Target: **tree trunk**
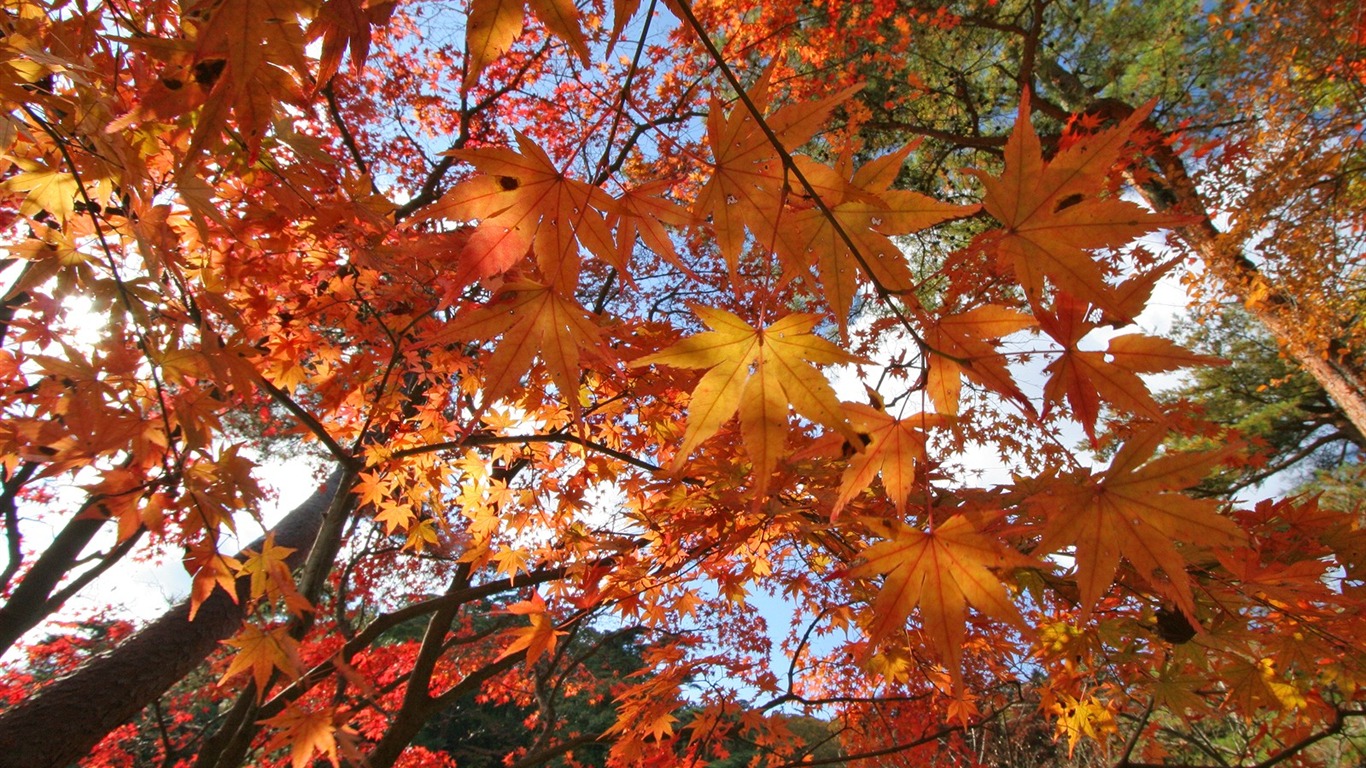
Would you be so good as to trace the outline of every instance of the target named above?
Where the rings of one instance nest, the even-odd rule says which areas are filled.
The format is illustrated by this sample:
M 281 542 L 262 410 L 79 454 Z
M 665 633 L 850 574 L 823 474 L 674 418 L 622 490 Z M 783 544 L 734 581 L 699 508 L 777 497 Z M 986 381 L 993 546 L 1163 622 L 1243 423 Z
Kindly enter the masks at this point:
M 107 520 L 96 517 L 83 517 L 84 507 L 62 529 L 33 566 L 16 586 L 10 597 L 0 609 L 0 653 L 4 653 L 28 631 L 43 621 L 50 613 L 49 602 L 54 589 L 74 566 L 82 552 Z
M 1187 172 L 1184 162 L 1169 146 L 1158 141 L 1151 154 L 1161 177 L 1137 186 L 1153 210 L 1196 216 L 1197 222 L 1176 229 L 1177 234 L 1196 251 L 1210 273 L 1230 295 L 1240 301 L 1250 314 L 1265 326 L 1286 353 L 1320 385 L 1358 432 L 1366 435 L 1366 374 L 1348 356 L 1340 355 L 1339 340 L 1306 338 L 1295 316 L 1296 297 L 1287 295 L 1269 280 L 1243 252 L 1243 241 L 1239 236 L 1221 231 L 1214 225 L 1206 202 Z M 1133 106 L 1107 99 L 1092 104 L 1089 111 L 1114 119 L 1124 119 L 1134 112 Z M 1162 136 L 1157 127 L 1145 121 L 1145 127 Z
M 27 700 L 0 715 L 0 766 L 31 768 L 65 768 L 87 754 L 108 732 L 131 719 L 194 669 L 226 639 L 240 628 L 249 594 L 249 579 L 243 578 L 237 581 L 237 600 L 218 589 L 202 602 L 194 620 L 189 621 L 190 601 L 182 602 L 111 650 L 89 660 L 72 673 L 53 682 Z M 340 488 L 343 471 L 339 468 L 317 492 L 285 517 L 274 529 L 275 544 L 296 549 L 286 561 L 293 569 L 309 555 L 333 496 L 347 489 Z M 260 548 L 260 539 L 247 549 Z

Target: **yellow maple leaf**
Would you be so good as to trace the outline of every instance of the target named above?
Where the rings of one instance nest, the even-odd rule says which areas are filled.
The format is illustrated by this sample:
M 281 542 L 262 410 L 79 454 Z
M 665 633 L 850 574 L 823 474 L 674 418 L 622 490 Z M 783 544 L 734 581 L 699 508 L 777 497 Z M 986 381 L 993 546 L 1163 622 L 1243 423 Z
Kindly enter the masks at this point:
M 1093 697 L 1087 696 L 1076 698 L 1063 693 L 1051 708 L 1057 717 L 1056 728 L 1058 734 L 1067 736 L 1069 746 L 1069 757 L 1082 738 L 1100 740 L 1102 736 L 1117 732 L 1118 728 L 1112 713 L 1103 702 Z
M 335 713 L 331 709 L 307 710 L 292 703 L 277 715 L 261 722 L 281 731 L 269 741 L 268 749 L 273 750 L 286 746 L 290 748 L 291 768 L 303 768 L 311 764 L 314 753 L 322 754 L 333 766 L 339 766 Z
M 835 428 L 856 446 L 863 443 L 846 420 L 839 402 L 825 377 L 812 365 L 852 362 L 856 359 L 828 341 L 811 333 L 820 318 L 804 314 L 787 315 L 763 329 L 756 329 L 737 316 L 724 310 L 699 306 L 693 309 L 712 330 L 683 339 L 667 349 L 634 361 L 632 366 L 663 364 L 681 368 L 708 369 L 691 395 L 686 432 L 672 471 L 677 471 L 693 449 L 717 432 L 738 410 L 745 447 L 754 464 L 759 493 L 763 493 L 786 445 L 789 406 L 811 421 Z
M 27 193 L 19 208 L 21 215 L 32 216 L 45 211 L 59 224 L 65 223 L 74 212 L 79 187 L 73 175 L 65 172 L 49 170 L 31 163 L 32 169 L 19 173 L 0 184 L 0 189 Z
M 238 649 L 228 668 L 219 681 L 220 685 L 239 674 L 250 672 L 255 685 L 258 698 L 265 695 L 272 676 L 277 670 L 292 680 L 301 672 L 297 649 L 297 643 L 288 633 L 288 627 L 283 625 L 269 630 L 264 630 L 249 623 L 232 638 L 223 642 Z
M 411 504 L 397 499 L 387 499 L 380 502 L 374 520 L 384 525 L 386 535 L 393 535 L 395 531 L 407 531 L 417 518 Z
M 260 551 L 248 550 L 239 570 L 239 576 L 250 577 L 251 598 L 255 599 L 264 597 L 270 600 L 283 598 L 288 609 L 296 615 L 313 610 L 312 606 L 297 590 L 287 559 L 295 550 L 291 548 L 274 545 L 274 533 L 266 537 Z
M 874 645 L 901 628 L 915 608 L 919 608 L 923 630 L 952 676 L 956 689 L 962 689 L 961 662 L 968 607 L 1024 630 L 1024 624 L 997 572 L 1004 569 L 1038 565 L 983 532 L 965 515 L 956 515 L 925 532 L 895 521 L 869 521 L 887 539 L 862 551 L 859 563 L 847 572 L 851 578 L 885 577 L 864 630 Z
M 854 454 L 842 476 L 840 493 L 832 510 L 832 517 L 838 515 L 845 505 L 871 484 L 880 473 L 885 490 L 900 512 L 905 513 L 907 500 L 913 490 L 917 464 L 925 461 L 926 430 L 946 424 L 946 419 L 940 415 L 919 413 L 900 420 L 880 410 L 862 404 L 846 404 L 846 411 L 855 430 L 869 439 L 862 452 Z
M 404 549 L 420 554 L 429 546 L 437 546 L 440 542 L 435 520 L 427 518 L 408 528 L 407 535 L 404 545 Z

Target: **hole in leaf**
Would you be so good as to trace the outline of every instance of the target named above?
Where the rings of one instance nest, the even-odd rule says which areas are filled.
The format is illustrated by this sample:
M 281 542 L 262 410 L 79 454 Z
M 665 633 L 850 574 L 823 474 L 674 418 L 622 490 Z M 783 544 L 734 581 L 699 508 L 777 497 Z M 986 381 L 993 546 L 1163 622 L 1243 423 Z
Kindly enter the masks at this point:
M 220 77 L 226 65 L 226 59 L 205 59 L 195 64 L 192 71 L 193 79 L 200 85 L 206 88 L 212 87 Z
M 1055 213 L 1064 209 L 1075 205 L 1079 203 L 1083 200 L 1083 196 L 1079 193 L 1077 193 L 1064 198 L 1057 203 L 1054 211 Z

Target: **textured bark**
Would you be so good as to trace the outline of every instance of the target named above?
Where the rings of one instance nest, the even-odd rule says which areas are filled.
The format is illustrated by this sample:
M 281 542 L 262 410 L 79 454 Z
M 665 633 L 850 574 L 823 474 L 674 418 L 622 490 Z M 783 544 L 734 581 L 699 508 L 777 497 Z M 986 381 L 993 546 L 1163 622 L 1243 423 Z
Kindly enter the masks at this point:
M 190 605 L 187 599 L 111 650 L 90 660 L 72 673 L 51 683 L 31 698 L 0 715 L 0 766 L 35 768 L 64 768 L 84 756 L 111 730 L 131 719 L 196 667 L 242 624 L 250 580 L 243 578 L 237 582 L 238 602 L 219 589 L 202 602 L 194 620 L 189 620 Z M 308 556 L 332 499 L 340 487 L 343 473 L 339 468 L 317 492 L 285 517 L 274 529 L 275 545 L 295 548 L 287 562 L 294 568 Z M 260 548 L 260 540 L 246 549 Z
M 1338 339 L 1306 338 L 1295 315 L 1296 297 L 1288 295 L 1269 280 L 1243 252 L 1243 241 L 1239 236 L 1221 231 L 1212 221 L 1209 207 L 1189 175 L 1182 159 L 1168 146 L 1158 142 L 1151 152 L 1160 176 L 1138 186 L 1146 201 L 1158 212 L 1172 212 L 1196 216 L 1196 223 L 1177 228 L 1177 232 L 1199 255 L 1211 275 L 1263 325 L 1281 345 L 1282 349 L 1320 385 L 1359 433 L 1366 434 L 1366 374 L 1346 356 L 1337 354 L 1341 345 Z M 1124 119 L 1134 112 L 1133 106 L 1107 99 L 1092 104 L 1089 111 L 1115 119 Z M 1149 122 L 1145 127 L 1159 134 L 1160 130 Z
M 77 515 L 58 534 L 16 586 L 10 597 L 0 609 L 0 653 L 6 651 L 27 632 L 42 621 L 50 612 L 48 605 L 53 592 L 61 581 L 74 566 L 81 553 L 106 521 L 97 517 L 85 517 Z

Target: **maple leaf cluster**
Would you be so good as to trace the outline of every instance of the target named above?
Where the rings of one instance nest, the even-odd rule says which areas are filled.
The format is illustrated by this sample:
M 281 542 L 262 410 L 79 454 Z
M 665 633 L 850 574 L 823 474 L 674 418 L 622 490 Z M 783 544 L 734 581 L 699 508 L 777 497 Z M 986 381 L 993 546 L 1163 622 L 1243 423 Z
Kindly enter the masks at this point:
M 474 0 L 467 4 L 333 0 L 46 4 L 19 0 L 4 14 L 0 194 L 8 252 L 0 372 L 4 524 L 12 546 L 0 616 L 6 648 L 130 552 L 181 555 L 190 586 L 186 602 L 128 642 L 109 632 L 109 658 L 143 671 L 115 705 L 101 704 L 100 659 L 57 681 L 19 673 L 4 691 L 0 743 L 34 766 L 140 750 L 169 765 L 448 765 L 458 744 L 437 749 L 433 729 L 471 711 L 516 711 L 529 736 L 498 759 L 620 765 L 703 765 L 748 744 L 755 764 L 788 764 L 817 754 L 784 708 L 835 717 L 846 758 L 937 746 L 1019 708 L 1021 690 L 1069 743 L 1123 738 L 1126 753 L 1161 757 L 1164 717 L 1260 719 L 1269 738 L 1307 742 L 1359 714 L 1364 655 L 1353 644 L 1365 550 L 1359 520 L 1299 498 L 1244 508 L 1193 493 L 1205 474 L 1242 457 L 1238 440 L 1204 454 L 1179 453 L 1163 442 L 1208 427 L 1153 395 L 1152 375 L 1221 363 L 1133 326 L 1180 260 L 1154 241 L 1192 218 L 1130 199 L 1154 146 L 1151 105 L 1059 128 L 1025 87 L 992 157 L 910 189 L 934 150 L 903 135 L 888 143 L 867 130 L 874 115 L 915 101 L 874 94 L 913 39 L 973 21 L 947 10 L 876 24 L 879 50 L 867 58 L 784 3 L 737 16 L 720 4 Z M 309 454 L 329 480 L 297 480 L 306 500 L 278 521 L 266 518 L 257 468 L 275 453 Z M 882 20 L 892 11 L 878 3 L 823 7 L 810 18 Z M 143 707 L 164 699 L 173 712 L 150 742 Z M 985 452 L 1006 467 L 987 482 L 967 462 Z M 35 522 L 55 532 L 47 548 L 25 550 Z M 68 735 L 28 744 L 35 728 Z

